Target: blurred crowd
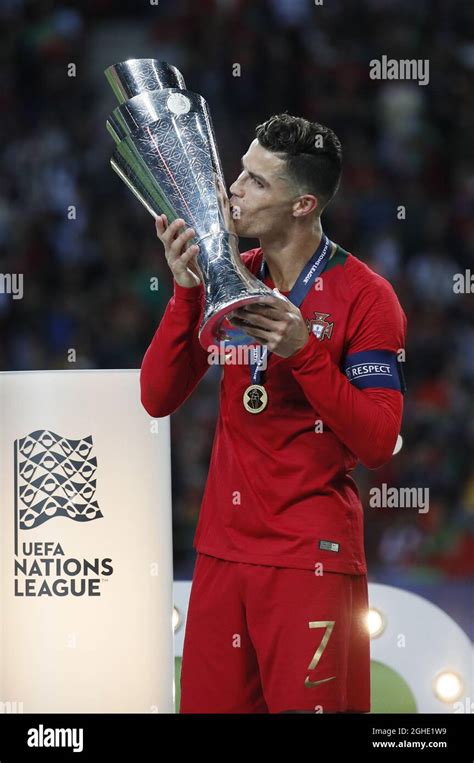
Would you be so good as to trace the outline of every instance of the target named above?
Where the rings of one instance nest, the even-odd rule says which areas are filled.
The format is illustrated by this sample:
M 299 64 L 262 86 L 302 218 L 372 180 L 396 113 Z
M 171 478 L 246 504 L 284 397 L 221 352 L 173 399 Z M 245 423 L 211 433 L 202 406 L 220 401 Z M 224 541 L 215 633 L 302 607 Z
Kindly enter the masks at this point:
M 474 107 L 474 7 L 471 3 L 433 0 L 334 0 L 321 4 L 307 0 L 162 0 L 158 3 L 105 0 L 60 3 L 49 0 L 0 0 L 0 104 L 1 110 L 0 273 L 24 273 L 24 299 L 0 293 L 0 370 L 69 369 L 68 349 L 77 350 L 76 368 L 138 368 L 172 292 L 171 278 L 151 218 L 109 167 L 113 144 L 104 122 L 116 103 L 103 74 L 104 67 L 129 57 L 156 57 L 178 65 L 190 89 L 203 94 L 210 106 L 228 186 L 238 174 L 241 156 L 253 138 L 255 126 L 274 113 L 286 111 L 328 124 L 340 137 L 345 155 L 341 190 L 322 219 L 326 234 L 391 281 L 407 314 L 409 327 L 405 373 L 407 383 L 402 448 L 384 468 L 371 472 L 358 467 L 355 474 L 366 508 L 366 545 L 370 572 L 385 568 L 417 570 L 448 579 L 474 576 L 474 417 L 473 413 L 474 345 L 473 294 L 453 291 L 453 276 L 474 267 L 474 169 L 472 139 Z M 207 472 L 218 405 L 219 367 L 211 367 L 197 390 L 172 418 L 172 445 L 175 570 L 186 570 L 193 557 L 191 545 Z M 372 509 L 368 507 L 369 488 L 385 483 L 399 487 L 429 487 L 431 510 L 423 515 L 414 509 Z M 397 59 L 428 59 L 430 83 L 369 79 L 369 62 L 384 55 Z M 159 278 L 159 291 L 149 289 L 152 277 Z M 241 240 L 242 252 L 258 242 Z

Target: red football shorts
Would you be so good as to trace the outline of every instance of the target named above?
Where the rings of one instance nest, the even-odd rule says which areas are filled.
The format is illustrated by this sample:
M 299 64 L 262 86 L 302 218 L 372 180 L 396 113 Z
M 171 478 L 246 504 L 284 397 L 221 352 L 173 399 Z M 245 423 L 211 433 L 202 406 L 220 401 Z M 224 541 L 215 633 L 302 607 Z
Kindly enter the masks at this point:
M 277 713 L 293 711 L 320 713 L 370 712 L 370 644 L 367 623 L 368 601 L 367 577 L 328 572 L 318 576 L 312 571 L 228 561 L 198 553 L 192 583 L 185 635 L 181 676 L 181 713 Z

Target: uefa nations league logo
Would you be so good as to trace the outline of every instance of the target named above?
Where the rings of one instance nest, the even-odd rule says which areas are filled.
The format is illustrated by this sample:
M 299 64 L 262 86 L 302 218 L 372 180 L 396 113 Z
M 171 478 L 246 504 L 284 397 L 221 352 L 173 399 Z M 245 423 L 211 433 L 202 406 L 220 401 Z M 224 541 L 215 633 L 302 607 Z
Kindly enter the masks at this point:
M 60 595 L 99 595 L 100 576 L 110 576 L 113 572 L 110 559 L 87 559 L 66 558 L 61 543 L 57 541 L 19 543 L 20 531 L 32 531 L 52 519 L 63 517 L 83 524 L 104 517 L 95 498 L 97 462 L 93 452 L 92 435 L 79 439 L 68 439 L 49 430 L 37 430 L 14 442 L 15 530 L 15 596 Z M 48 578 L 59 576 L 52 583 Z

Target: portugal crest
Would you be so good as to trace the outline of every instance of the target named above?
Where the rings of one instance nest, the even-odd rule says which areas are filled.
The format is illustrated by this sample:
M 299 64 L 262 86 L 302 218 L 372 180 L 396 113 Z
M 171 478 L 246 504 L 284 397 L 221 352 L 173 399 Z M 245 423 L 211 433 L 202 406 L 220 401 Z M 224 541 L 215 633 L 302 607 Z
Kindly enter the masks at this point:
M 307 328 L 309 333 L 313 332 L 317 339 L 321 341 L 326 338 L 330 339 L 332 334 L 334 323 L 327 320 L 331 314 L 327 313 L 322 313 L 314 311 L 314 317 L 312 320 L 306 319 Z

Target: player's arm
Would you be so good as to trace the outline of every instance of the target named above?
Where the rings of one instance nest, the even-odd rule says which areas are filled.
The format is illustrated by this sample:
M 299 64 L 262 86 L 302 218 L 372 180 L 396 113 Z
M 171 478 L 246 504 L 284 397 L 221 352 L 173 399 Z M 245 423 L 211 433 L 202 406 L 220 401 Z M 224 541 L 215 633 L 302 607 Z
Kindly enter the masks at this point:
M 397 355 L 405 344 L 406 319 L 393 290 L 387 282 L 381 279 L 375 288 L 363 287 L 354 304 L 350 320 L 343 369 L 334 363 L 326 347 L 312 333 L 305 346 L 291 357 L 293 373 L 320 418 L 367 468 L 378 468 L 390 459 L 400 430 L 403 408 L 402 384 L 397 369 Z
M 199 343 L 198 330 L 201 318 L 203 287 L 183 288 L 174 281 L 174 293 L 167 307 L 156 332 L 143 358 L 140 374 L 141 402 L 149 414 L 154 417 L 162 417 L 172 414 L 189 397 L 209 367 L 208 354 Z
M 204 292 L 199 273 L 194 264 L 194 259 L 198 252 L 198 246 L 187 246 L 194 233 L 192 229 L 182 231 L 183 221 L 178 219 L 168 226 L 166 216 L 161 216 L 156 223 L 158 236 L 165 246 L 165 255 L 173 275 L 174 292 L 153 338 L 143 358 L 140 374 L 141 402 L 149 414 L 154 417 L 162 417 L 171 414 L 187 399 L 209 367 L 207 351 L 199 344 L 198 330 L 202 315 Z

